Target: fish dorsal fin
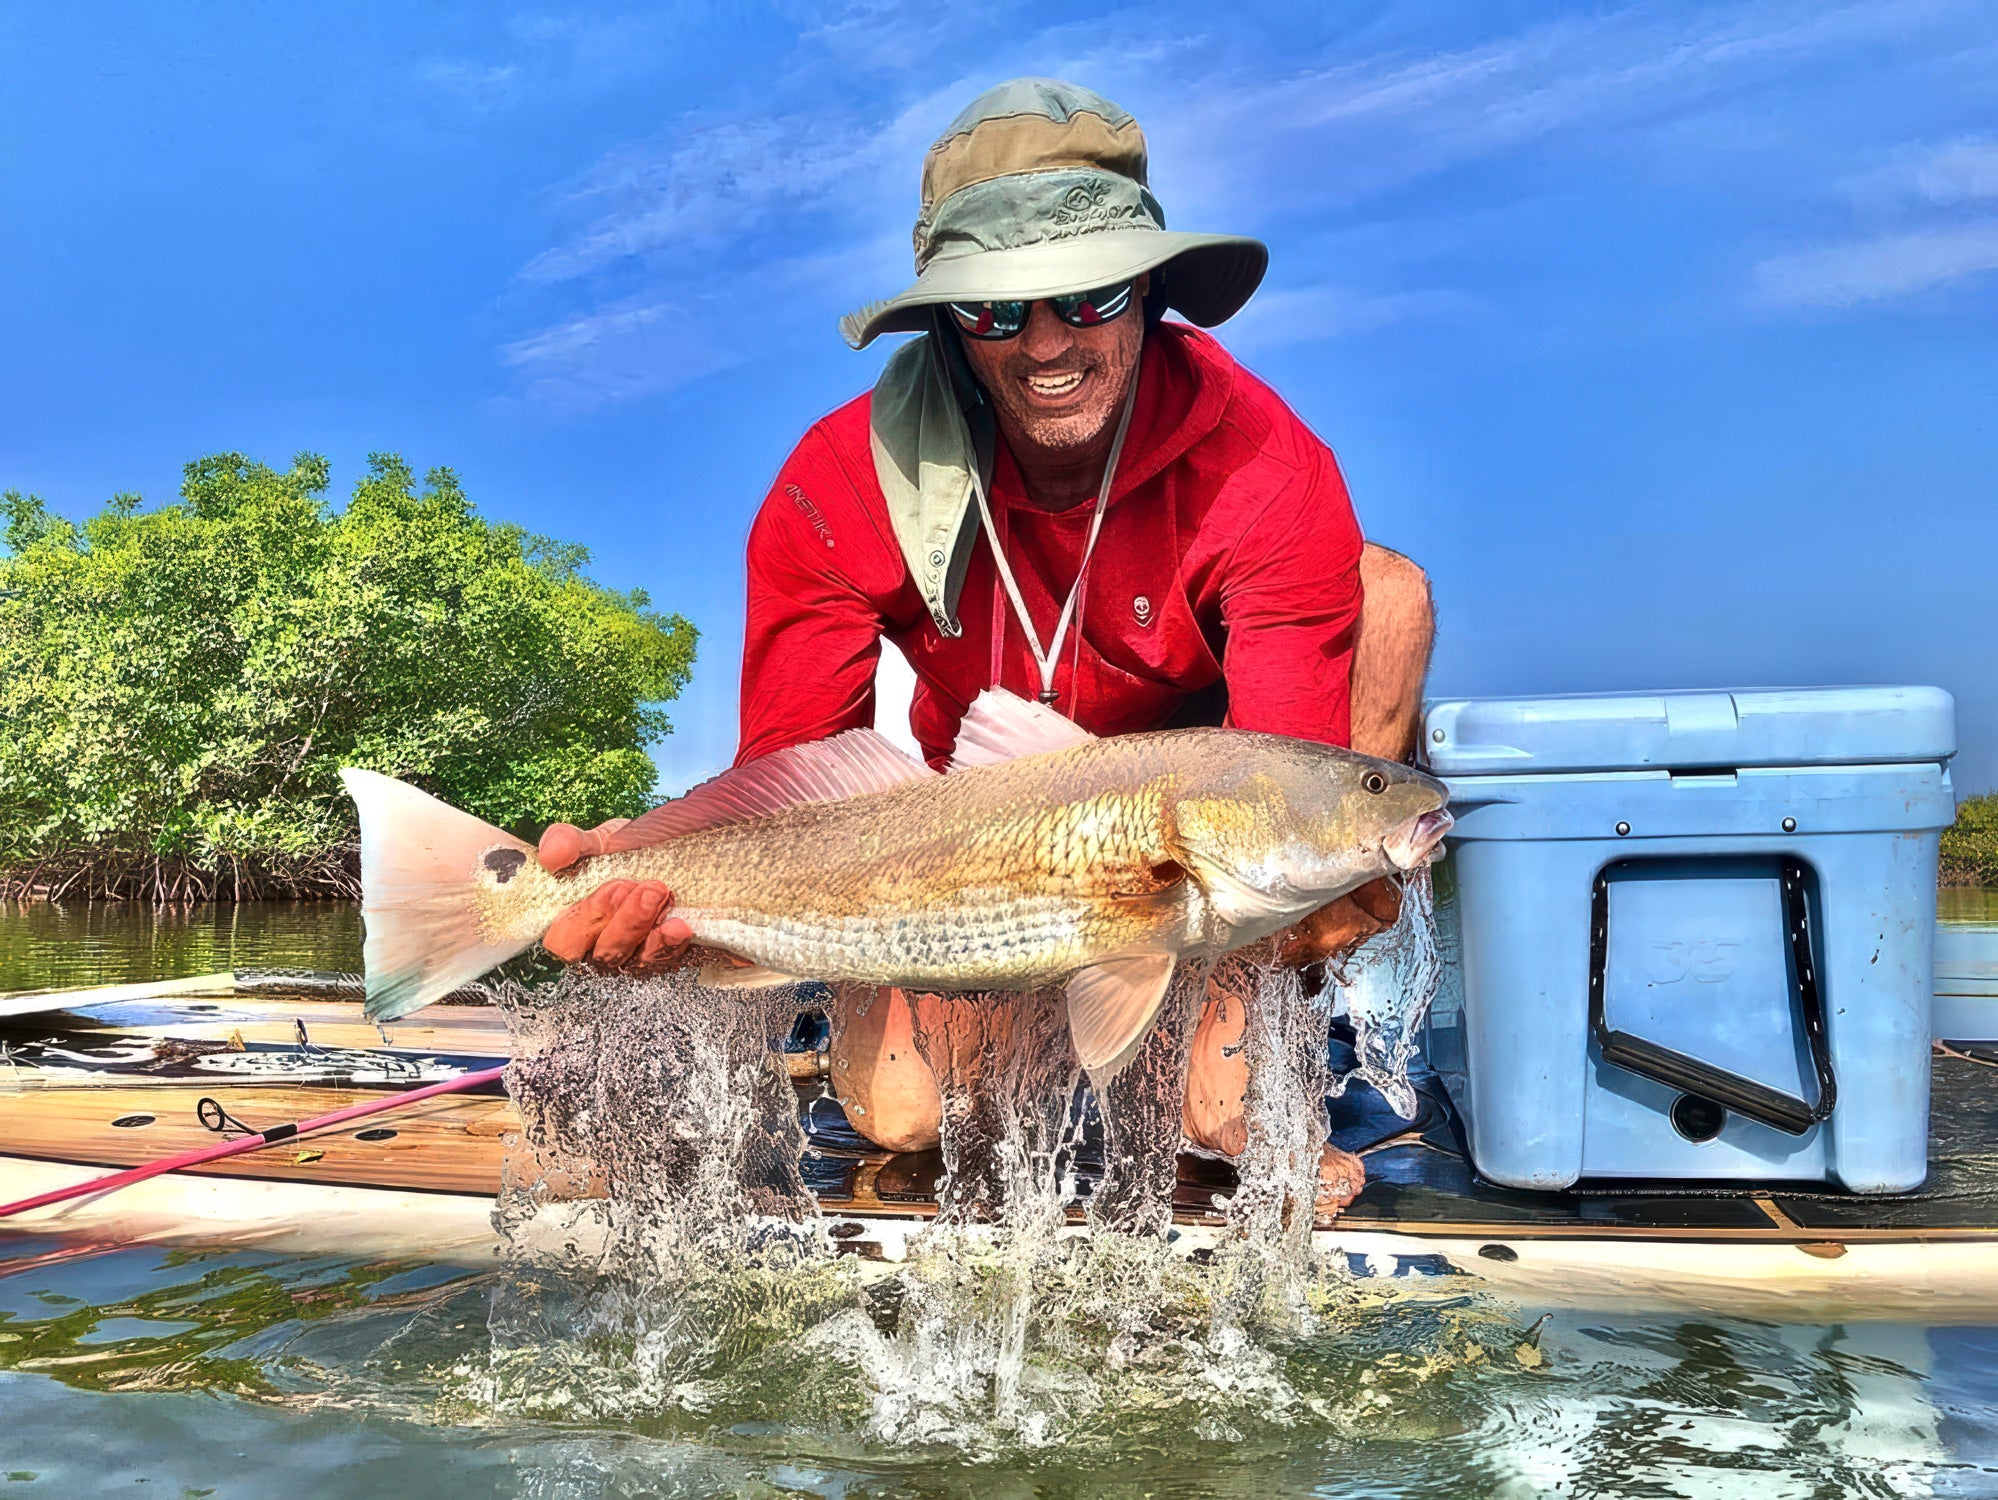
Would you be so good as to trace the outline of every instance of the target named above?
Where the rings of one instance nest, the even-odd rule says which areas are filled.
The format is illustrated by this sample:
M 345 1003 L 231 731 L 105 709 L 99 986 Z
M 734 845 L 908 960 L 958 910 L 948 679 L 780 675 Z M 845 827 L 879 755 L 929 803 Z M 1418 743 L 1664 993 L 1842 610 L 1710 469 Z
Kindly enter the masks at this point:
M 961 722 L 949 770 L 996 764 L 1016 758 L 1066 748 L 1097 738 L 1071 720 L 1045 706 L 1021 698 L 1002 688 L 988 688 L 977 696 Z
M 778 751 L 724 772 L 623 826 L 604 840 L 604 852 L 619 852 L 649 847 L 697 831 L 765 817 L 798 805 L 840 800 L 931 778 L 938 774 L 875 731 L 864 727 Z
M 1067 983 L 1068 1019 L 1076 1055 L 1099 1090 L 1131 1059 L 1149 1031 L 1171 983 L 1175 957 L 1168 952 L 1140 952 L 1113 957 L 1077 972 Z

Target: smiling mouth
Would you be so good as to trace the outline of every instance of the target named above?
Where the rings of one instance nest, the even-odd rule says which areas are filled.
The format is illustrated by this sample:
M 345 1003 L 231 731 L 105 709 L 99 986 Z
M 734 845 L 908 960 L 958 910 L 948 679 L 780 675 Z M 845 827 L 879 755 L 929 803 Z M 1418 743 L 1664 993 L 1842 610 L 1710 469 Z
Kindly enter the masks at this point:
M 1089 372 L 1085 370 L 1022 376 L 1022 382 L 1031 396 L 1044 400 L 1060 400 L 1073 395 L 1084 383 L 1088 377 Z

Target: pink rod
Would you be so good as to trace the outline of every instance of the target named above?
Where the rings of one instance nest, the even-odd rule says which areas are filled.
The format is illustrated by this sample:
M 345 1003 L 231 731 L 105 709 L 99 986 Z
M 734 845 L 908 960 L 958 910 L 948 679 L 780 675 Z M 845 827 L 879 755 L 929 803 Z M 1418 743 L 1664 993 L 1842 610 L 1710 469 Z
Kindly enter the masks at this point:
M 0 1219 L 68 1200 L 115 1191 L 159 1175 L 254 1151 L 279 1141 L 290 1140 L 353 1120 L 403 1108 L 431 1097 L 467 1090 L 503 1077 L 505 1064 L 336 1111 L 295 1125 L 283 1125 L 64 1187 L 0 1206 Z

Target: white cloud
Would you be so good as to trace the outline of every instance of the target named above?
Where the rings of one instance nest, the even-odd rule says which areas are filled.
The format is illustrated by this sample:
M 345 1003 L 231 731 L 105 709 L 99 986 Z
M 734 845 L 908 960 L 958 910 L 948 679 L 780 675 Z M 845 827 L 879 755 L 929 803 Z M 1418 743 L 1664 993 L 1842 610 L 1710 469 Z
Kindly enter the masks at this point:
M 461 106 L 479 111 L 495 109 L 512 102 L 523 82 L 520 68 L 512 64 L 490 64 L 466 60 L 435 60 L 423 66 L 421 76 L 434 89 Z
M 1998 141 L 1981 137 L 1965 137 L 1939 145 L 1923 142 L 1904 144 L 1892 153 L 1891 160 L 1850 177 L 1841 185 L 1844 195 L 1860 213 L 1887 215 L 1917 207 L 1946 206 L 1998 199 Z
M 1961 140 L 1938 150 L 1918 165 L 1914 178 L 1918 191 L 1931 202 L 1950 203 L 1998 198 L 1998 140 Z
M 1189 39 L 1165 80 L 1133 73 L 1134 87 L 1170 102 L 1148 124 L 1161 174 L 1173 184 L 1168 208 L 1205 219 L 1353 202 L 1468 161 L 1513 152 L 1542 139 L 1615 140 L 1628 151 L 1634 133 L 1707 109 L 1754 81 L 1777 80 L 1804 55 L 1839 51 L 1903 33 L 1937 6 L 1924 0 L 1832 6 L 1785 1 L 1738 6 L 1639 6 L 1554 21 L 1490 42 L 1414 58 L 1396 54 L 1271 69 L 1266 58 L 1230 67 L 1215 66 L 1207 38 Z
M 417 76 L 428 88 L 462 108 L 482 113 L 515 106 L 533 94 L 554 91 L 594 91 L 653 65 L 680 7 L 642 14 L 583 16 L 518 11 L 503 20 L 505 61 L 452 57 L 427 61 L 416 69 Z
M 877 130 L 795 116 L 757 119 L 671 134 L 611 152 L 594 164 L 565 196 L 567 204 L 596 206 L 600 211 L 576 235 L 532 259 L 520 272 L 524 281 L 545 283 L 578 278 L 625 259 L 667 252 L 695 243 L 722 244 L 735 237 L 770 236 L 755 259 L 777 258 L 802 236 L 786 229 L 784 218 L 823 209 L 844 183 L 862 190 L 884 164 L 886 136 Z
M 1418 319 L 1460 320 L 1481 310 L 1481 304 L 1466 293 L 1446 288 L 1390 293 L 1370 293 L 1350 288 L 1323 284 L 1315 286 L 1264 288 L 1227 326 L 1228 345 L 1246 353 L 1353 336 Z
M 1756 267 L 1756 280 L 1764 301 L 1780 307 L 1840 307 L 1907 296 L 1998 269 L 1998 220 L 1966 225 L 1924 228 L 1834 244 L 1773 258 Z
M 1370 201 L 1469 162 L 1518 154 L 1541 142 L 1631 155 L 1686 122 L 1787 87 L 1810 57 L 1872 57 L 1964 8 L 1967 0 L 1762 0 L 1726 5 L 1637 4 L 1558 19 L 1450 51 L 1356 53 L 1350 31 L 1306 54 L 1272 57 L 1251 28 L 1195 29 L 1169 11 L 1124 11 L 1030 30 L 1018 10 L 962 12 L 909 0 L 859 0 L 806 23 L 760 81 L 752 113 L 704 123 L 691 115 L 667 132 L 608 151 L 553 200 L 568 228 L 521 269 L 522 305 L 592 303 L 509 345 L 509 362 L 613 398 L 667 388 L 704 362 L 672 358 L 673 339 L 718 346 L 757 323 L 773 286 L 791 289 L 790 319 L 818 329 L 852 304 L 893 291 L 906 277 L 919 162 L 930 139 L 981 83 L 1020 72 L 1076 77 L 1132 108 L 1147 125 L 1157 186 L 1175 225 L 1235 229 L 1283 240 L 1362 214 Z M 1460 316 L 1472 303 L 1440 286 L 1408 287 L 1408 262 L 1377 255 L 1382 283 L 1271 288 L 1235 335 L 1267 344 L 1340 336 L 1408 319 Z M 1967 141 L 1926 163 L 1929 195 L 1985 193 L 1989 147 Z M 675 373 L 635 379 L 622 363 L 648 349 L 674 361 Z M 635 306 L 655 308 L 643 336 L 609 333 Z M 619 349 L 617 377 L 598 379 L 588 368 Z
M 1763 305 L 1778 308 L 1852 307 L 1910 296 L 1998 270 L 1998 221 L 1978 207 L 1998 199 L 1998 142 L 1986 137 L 1962 137 L 1942 144 L 1912 143 L 1895 150 L 1890 161 L 1849 178 L 1841 186 L 1851 212 L 1852 227 L 1833 241 L 1768 258 L 1755 267 L 1756 290 Z
M 698 330 L 709 323 L 698 306 L 639 297 L 616 302 L 562 320 L 502 348 L 504 362 L 528 372 L 528 397 L 567 411 L 585 411 L 670 391 L 743 361 L 742 348 L 699 337 Z

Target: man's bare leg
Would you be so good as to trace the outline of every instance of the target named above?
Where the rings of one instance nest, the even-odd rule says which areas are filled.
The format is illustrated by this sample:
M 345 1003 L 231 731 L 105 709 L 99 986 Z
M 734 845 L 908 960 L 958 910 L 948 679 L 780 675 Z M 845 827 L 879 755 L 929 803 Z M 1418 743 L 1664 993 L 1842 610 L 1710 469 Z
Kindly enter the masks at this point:
M 1369 543 L 1360 560 L 1365 603 L 1354 652 L 1352 692 L 1352 743 L 1355 750 L 1388 759 L 1405 760 L 1413 757 L 1420 728 L 1421 698 L 1434 638 L 1434 610 L 1427 577 L 1411 559 Z M 1184 1115 L 1186 1137 L 1207 1149 L 1238 1157 L 1247 1144 L 1246 1101 L 1249 1071 L 1242 1039 L 1247 1015 L 1240 1000 L 1213 988 L 1196 1033 Z M 1305 938 L 1318 953 L 1343 950 L 1392 925 L 1398 915 L 1399 899 L 1369 886 L 1315 914 L 1303 924 Z M 1364 1184 L 1364 1167 L 1358 1158 L 1327 1144 L 1319 1164 L 1319 1211 L 1333 1214 L 1350 1202 Z

